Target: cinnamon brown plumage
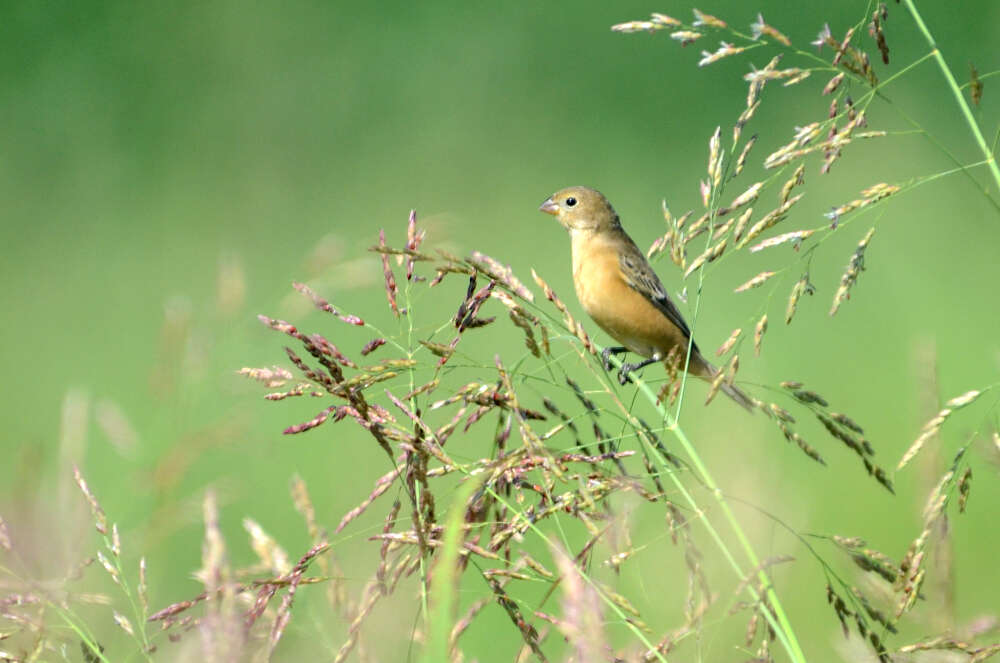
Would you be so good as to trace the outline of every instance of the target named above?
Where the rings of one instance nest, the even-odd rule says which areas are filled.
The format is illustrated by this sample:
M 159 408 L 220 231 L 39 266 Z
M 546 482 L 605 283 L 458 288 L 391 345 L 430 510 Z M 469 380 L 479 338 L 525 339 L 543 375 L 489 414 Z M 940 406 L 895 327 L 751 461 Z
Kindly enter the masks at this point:
M 692 375 L 711 381 L 719 371 L 703 357 L 696 343 L 690 342 L 691 332 L 683 317 L 643 254 L 622 227 L 618 216 L 606 198 L 596 190 L 578 186 L 558 191 L 543 203 L 539 210 L 555 216 L 571 235 L 574 284 L 579 301 L 586 312 L 602 329 L 625 347 L 605 349 L 605 364 L 610 353 L 631 351 L 648 359 L 635 364 L 623 364 L 618 376 L 624 385 L 632 371 L 663 359 L 677 346 L 685 354 L 691 348 L 687 371 Z M 751 412 L 755 401 L 737 387 L 723 383 L 722 391 Z

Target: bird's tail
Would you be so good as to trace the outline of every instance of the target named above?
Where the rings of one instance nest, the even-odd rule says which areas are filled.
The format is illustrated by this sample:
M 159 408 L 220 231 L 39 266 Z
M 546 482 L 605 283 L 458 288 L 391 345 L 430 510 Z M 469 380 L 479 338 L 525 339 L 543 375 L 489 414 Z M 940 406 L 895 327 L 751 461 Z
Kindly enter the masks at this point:
M 721 390 L 728 396 L 751 413 L 753 412 L 757 402 L 742 390 L 734 385 L 729 385 L 725 383 L 721 385 Z
M 722 392 L 748 411 L 752 413 L 759 403 L 747 394 L 737 386 L 728 384 L 724 382 L 720 387 Z M 692 366 L 694 374 L 703 379 L 711 383 L 719 374 L 719 369 L 699 355 L 696 360 L 697 364 L 692 361 Z

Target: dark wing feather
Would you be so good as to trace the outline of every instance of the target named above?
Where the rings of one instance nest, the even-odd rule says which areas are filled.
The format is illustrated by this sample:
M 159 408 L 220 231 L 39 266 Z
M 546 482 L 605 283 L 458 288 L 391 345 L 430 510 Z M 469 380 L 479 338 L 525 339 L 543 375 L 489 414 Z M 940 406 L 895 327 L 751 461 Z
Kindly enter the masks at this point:
M 636 245 L 626 235 L 626 240 L 629 250 L 623 251 L 619 257 L 620 266 L 623 277 L 628 285 L 646 298 L 690 339 L 691 331 L 654 271 Z M 699 353 L 697 344 L 693 344 L 694 353 Z

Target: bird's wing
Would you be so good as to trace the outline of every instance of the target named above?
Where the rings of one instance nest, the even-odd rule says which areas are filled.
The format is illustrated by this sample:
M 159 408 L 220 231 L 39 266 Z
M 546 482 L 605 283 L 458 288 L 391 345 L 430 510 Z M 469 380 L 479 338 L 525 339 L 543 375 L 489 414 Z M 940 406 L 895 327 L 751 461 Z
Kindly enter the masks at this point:
M 627 241 L 628 249 L 620 252 L 619 263 L 623 278 L 630 287 L 642 295 L 649 301 L 680 330 L 687 338 L 691 339 L 691 331 L 654 271 L 633 241 Z M 693 344 L 693 350 L 698 353 L 697 345 Z

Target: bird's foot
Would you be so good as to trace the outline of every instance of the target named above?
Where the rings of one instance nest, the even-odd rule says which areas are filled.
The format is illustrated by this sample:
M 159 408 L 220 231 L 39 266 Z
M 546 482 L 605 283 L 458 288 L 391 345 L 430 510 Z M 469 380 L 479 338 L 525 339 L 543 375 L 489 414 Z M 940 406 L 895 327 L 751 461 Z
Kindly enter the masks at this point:
M 638 368 L 638 364 L 625 363 L 621 367 L 618 373 L 618 382 L 622 385 L 632 382 L 630 374 Z
M 619 371 L 618 378 L 621 385 L 631 382 L 630 374 L 655 362 L 660 361 L 656 356 L 636 363 L 623 363 Z
M 620 346 L 609 346 L 604 349 L 601 354 L 603 365 L 605 371 L 611 371 L 611 366 L 610 357 L 614 355 L 620 354 L 628 351 L 627 348 Z

